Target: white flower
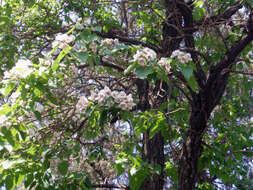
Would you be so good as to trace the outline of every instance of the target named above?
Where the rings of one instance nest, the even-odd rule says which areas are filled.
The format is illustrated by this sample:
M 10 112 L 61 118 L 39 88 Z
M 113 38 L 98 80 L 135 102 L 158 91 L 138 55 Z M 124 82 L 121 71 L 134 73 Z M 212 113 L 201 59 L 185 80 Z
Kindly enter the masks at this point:
M 144 49 L 140 51 L 141 50 L 137 50 L 136 54 L 133 57 L 133 61 L 137 61 L 141 66 L 145 66 L 146 64 L 146 62 L 151 61 L 153 61 L 156 57 L 156 53 L 152 50 L 148 48 L 144 48 Z
M 19 92 L 15 92 L 11 94 L 13 95 L 10 96 L 10 100 L 12 103 L 16 102 L 17 98 L 19 97 L 21 93 Z
M 103 91 L 101 90 L 98 95 L 98 99 L 97 100 L 99 104 L 104 104 L 106 100 L 106 97 Z
M 85 112 L 86 109 L 89 104 L 89 103 L 88 99 L 84 96 L 83 96 L 81 97 L 80 97 L 79 101 L 78 101 L 76 106 L 78 111 L 83 112 Z
M 98 94 L 93 91 L 91 91 L 91 94 L 88 99 L 92 101 L 97 101 L 98 99 Z
M 101 43 L 102 46 L 110 46 L 117 45 L 119 43 L 118 39 L 107 39 L 109 38 L 102 40 Z
M 41 77 L 42 73 L 44 73 L 46 71 L 46 67 L 42 66 L 39 68 L 39 74 Z
M 4 74 L 4 79 L 11 79 L 24 78 L 26 77 L 34 71 L 35 70 L 31 67 L 32 65 L 32 63 L 28 60 L 24 59 L 20 59 L 13 68 L 9 71 L 5 71 Z
M 66 34 L 59 33 L 58 35 L 57 33 L 55 40 L 58 41 L 65 42 L 65 39 L 69 36 Z
M 64 49 L 67 47 L 67 43 L 63 43 L 65 42 L 59 44 L 59 48 Z
M 91 50 L 91 51 L 95 53 L 97 50 L 97 48 L 96 43 L 92 42 L 91 43 L 89 46 L 89 47 Z
M 144 66 L 146 65 L 146 62 L 145 58 L 141 57 L 138 59 L 138 61 L 139 65 Z
M 117 91 L 113 91 L 111 94 L 111 95 L 114 99 L 118 96 L 119 92 Z
M 60 44 L 60 41 L 53 41 L 52 44 L 52 48 L 54 48 Z
M 169 63 L 167 58 L 162 57 L 158 62 L 157 64 L 161 66 L 164 66 Z
M 126 100 L 128 103 L 132 103 L 133 101 L 133 99 L 132 94 L 128 94 L 130 95 L 126 96 Z
M 146 56 L 147 60 L 152 61 L 156 58 L 156 54 L 153 50 L 148 48 L 144 48 L 143 51 L 145 54 L 145 58 Z
M 113 39 L 104 39 L 106 40 L 102 40 L 101 43 L 102 46 L 107 45 L 113 45 L 114 41 Z
M 0 127 L 3 126 L 7 126 L 7 127 L 11 125 L 11 123 L 9 121 L 8 117 L 6 115 L 2 115 L 1 117 L 0 115 Z
M 168 73 L 170 72 L 171 67 L 169 63 L 165 65 L 165 68 Z
M 108 88 L 110 87 L 105 86 L 103 90 L 103 91 L 105 95 L 105 96 L 110 97 L 112 93 L 110 89 Z
M 177 59 L 182 63 L 186 63 L 192 60 L 191 57 L 192 56 L 188 53 L 185 53 L 181 51 L 177 50 L 176 50 L 172 52 L 171 57 L 171 58 L 175 58 Z
M 35 102 L 34 105 L 34 110 L 39 111 L 37 112 L 42 112 L 44 110 L 44 106 L 40 103 L 39 102 Z
M 55 40 L 52 44 L 52 47 L 55 48 L 57 46 L 59 46 L 59 48 L 63 49 L 67 47 L 67 43 L 68 44 L 75 40 L 75 37 L 72 35 L 63 34 L 59 33 L 58 35 L 57 33 Z
M 65 40 L 66 43 L 70 43 L 75 40 L 75 36 L 71 35 L 69 36 L 67 36 Z
M 119 105 L 120 108 L 124 110 L 127 110 L 128 108 L 128 106 L 126 102 L 121 102 Z

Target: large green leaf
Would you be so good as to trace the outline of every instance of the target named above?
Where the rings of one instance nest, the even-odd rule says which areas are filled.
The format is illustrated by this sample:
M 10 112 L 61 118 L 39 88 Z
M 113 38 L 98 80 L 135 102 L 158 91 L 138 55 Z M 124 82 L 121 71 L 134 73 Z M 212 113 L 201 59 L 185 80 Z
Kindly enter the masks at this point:
M 143 181 L 148 177 L 148 174 L 146 170 L 145 169 L 141 169 L 137 170 L 136 168 L 132 169 L 134 168 L 130 169 L 132 170 L 133 175 L 130 175 L 130 183 L 129 181 L 130 189 L 133 190 L 139 190 L 141 186 Z
M 62 161 L 60 162 L 59 162 L 57 166 L 58 170 L 59 171 L 61 175 L 65 176 L 67 174 L 68 170 L 68 162 L 66 161 Z
M 149 67 L 144 67 L 141 66 L 137 67 L 135 72 L 138 78 L 143 79 L 147 78 L 147 77 L 152 71 L 153 70 L 151 66 Z
M 185 67 L 182 67 L 181 71 L 184 76 L 187 80 L 193 75 L 193 70 L 191 66 L 189 65 Z

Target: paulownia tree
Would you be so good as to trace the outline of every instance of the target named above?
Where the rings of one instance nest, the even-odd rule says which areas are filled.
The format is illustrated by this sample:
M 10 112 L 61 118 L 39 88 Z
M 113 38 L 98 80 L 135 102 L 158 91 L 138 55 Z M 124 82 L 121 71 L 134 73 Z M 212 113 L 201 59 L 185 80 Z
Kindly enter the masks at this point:
M 74 0 L 50 1 L 46 0 L 32 1 L 10 0 L 12 1 L 0 1 L 0 50 L 2 78 L 1 87 L 2 98 L 0 114 L 0 185 L 12 190 L 15 186 L 27 189 L 90 189 L 94 188 L 117 189 L 140 189 L 145 190 L 174 189 L 184 190 L 199 189 L 252 189 L 252 183 L 252 80 L 252 62 L 253 14 L 251 1 L 224 1 L 212 0 L 208 1 L 158 0 L 98 0 L 94 1 Z

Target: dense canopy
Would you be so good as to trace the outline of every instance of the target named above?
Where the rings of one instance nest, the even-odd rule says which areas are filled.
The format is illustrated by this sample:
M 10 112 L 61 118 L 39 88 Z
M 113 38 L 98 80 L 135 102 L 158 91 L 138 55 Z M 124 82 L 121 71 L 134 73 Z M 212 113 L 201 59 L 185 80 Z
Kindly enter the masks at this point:
M 253 54 L 252 50 L 253 30 L 253 4 L 251 0 L 98 0 L 91 1 L 80 0 L 0 0 L 0 98 L 0 186 L 8 189 L 49 189 L 53 190 L 70 189 L 114 189 L 149 190 L 176 189 L 180 190 L 233 189 L 248 190 L 253 188 L 253 130 L 252 126 L 253 98 Z

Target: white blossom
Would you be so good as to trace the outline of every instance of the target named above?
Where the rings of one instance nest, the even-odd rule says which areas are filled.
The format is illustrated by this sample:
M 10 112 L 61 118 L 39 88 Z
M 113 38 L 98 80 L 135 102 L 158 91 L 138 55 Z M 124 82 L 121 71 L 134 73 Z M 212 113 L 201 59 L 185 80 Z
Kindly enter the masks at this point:
M 39 111 L 37 112 L 42 112 L 44 110 L 44 106 L 40 103 L 39 102 L 35 102 L 34 105 L 34 110 Z
M 102 40 L 101 43 L 102 46 L 110 46 L 117 45 L 119 43 L 118 39 L 107 39 L 109 38 Z
M 88 105 L 89 105 L 89 101 L 88 100 L 85 96 L 81 96 L 78 102 L 77 103 L 76 107 L 79 112 L 85 112 Z
M 127 110 L 128 108 L 128 106 L 126 102 L 121 102 L 119 105 L 120 108 L 124 110 Z
M 10 96 L 10 100 L 12 103 L 16 102 L 16 101 L 20 95 L 22 93 L 18 92 L 16 92 L 12 93 L 12 95 Z
M 9 71 L 5 71 L 4 74 L 4 79 L 12 79 L 25 78 L 34 71 L 34 67 L 33 69 L 32 64 L 29 60 L 24 59 L 20 59 L 13 68 Z
M 137 50 L 136 54 L 133 57 L 133 61 L 137 61 L 141 66 L 145 66 L 147 62 L 152 61 L 156 58 L 156 53 L 152 50 L 148 48 L 144 48 L 143 50 Z
M 2 115 L 1 117 L 0 115 L 0 127 L 3 126 L 7 126 L 7 127 L 11 125 L 10 121 L 9 123 L 9 119 L 6 115 Z
M 169 74 L 170 70 L 170 67 L 171 69 L 170 63 L 167 58 L 161 57 L 163 58 L 159 58 L 161 59 L 156 63 L 160 66 L 163 67 L 165 67 L 167 73 L 168 72 Z
M 176 50 L 172 52 L 171 57 L 171 58 L 175 58 L 179 60 L 181 63 L 186 63 L 192 60 L 191 57 L 192 56 L 188 53 L 185 53 L 179 50 Z
M 55 40 L 52 44 L 53 49 L 54 48 L 58 46 L 59 46 L 59 48 L 63 49 L 67 47 L 67 43 L 68 44 L 75 40 L 75 36 L 66 34 L 59 33 L 58 35 L 57 33 Z
M 114 100 L 109 102 L 109 105 L 112 106 L 114 105 L 114 102 L 117 103 L 120 108 L 124 110 L 128 110 L 132 109 L 133 106 L 135 106 L 135 104 L 133 101 L 133 99 L 132 94 L 127 95 L 124 91 L 111 91 L 111 89 L 109 87 L 105 86 L 104 89 L 100 90 L 97 94 L 93 91 L 91 91 L 91 94 L 88 99 L 93 102 L 96 102 L 101 105 L 104 105 L 107 99 L 111 97 Z
M 94 54 L 97 50 L 97 48 L 96 43 L 92 42 L 91 42 L 89 46 L 89 47 Z

